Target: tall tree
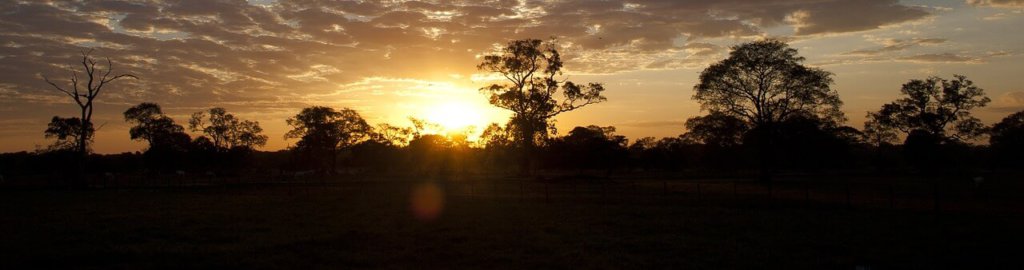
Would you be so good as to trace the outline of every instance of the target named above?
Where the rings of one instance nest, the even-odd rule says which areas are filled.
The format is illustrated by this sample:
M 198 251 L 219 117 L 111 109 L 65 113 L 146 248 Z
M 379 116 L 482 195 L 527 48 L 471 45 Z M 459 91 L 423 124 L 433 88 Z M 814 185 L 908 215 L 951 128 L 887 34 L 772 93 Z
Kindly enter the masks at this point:
M 984 134 L 987 130 L 980 120 L 969 114 L 972 109 L 986 106 L 991 100 L 984 95 L 984 91 L 963 75 L 955 75 L 953 80 L 948 80 L 937 77 L 932 77 L 923 80 L 915 79 L 903 85 L 901 89 L 902 97 L 888 104 L 883 105 L 879 111 L 868 113 L 868 120 L 865 124 L 866 130 L 871 130 L 872 134 L 880 132 L 890 132 L 897 130 L 908 135 L 917 132 L 915 138 L 927 136 L 935 139 L 937 143 L 958 143 L 967 142 Z M 867 128 L 871 124 L 871 129 Z
M 770 179 L 770 163 L 774 152 L 772 138 L 776 132 L 777 125 L 791 118 L 810 116 L 830 121 L 841 122 L 846 119 L 840 109 L 842 103 L 836 91 L 829 87 L 833 82 L 831 73 L 817 68 L 807 67 L 801 63 L 806 59 L 798 55 L 797 50 L 778 40 L 768 39 L 733 46 L 729 57 L 706 68 L 699 76 L 699 83 L 694 87 L 695 93 L 692 98 L 699 102 L 703 110 L 744 120 L 757 138 L 763 180 Z
M 258 121 L 240 120 L 222 108 L 216 107 L 208 110 L 194 113 L 191 117 L 189 124 L 190 129 L 194 132 L 201 132 L 211 140 L 215 148 L 219 151 L 224 151 L 235 148 L 251 149 L 265 145 L 268 138 L 266 135 L 262 135 L 262 129 L 259 125 Z
M 91 141 L 95 130 L 92 123 L 92 119 L 94 108 L 94 102 L 107 84 L 122 78 L 133 78 L 137 79 L 137 77 L 128 73 L 113 75 L 113 66 L 112 61 L 108 58 L 106 59 L 107 65 L 106 69 L 97 66 L 98 63 L 91 57 L 92 50 L 82 51 L 82 58 L 81 63 L 85 78 L 80 80 L 78 72 L 72 69 L 69 87 L 62 87 L 58 85 L 45 76 L 43 77 L 46 82 L 54 88 L 72 98 L 80 109 L 80 117 L 76 118 L 63 118 L 64 120 L 75 119 L 79 120 L 78 129 L 81 132 L 76 139 L 78 140 L 75 146 L 81 158 L 84 158 L 89 149 L 88 145 Z
M 294 128 L 285 134 L 285 139 L 296 138 L 301 139 L 296 145 L 297 150 L 316 155 L 327 155 L 330 163 L 320 168 L 324 170 L 329 169 L 329 173 L 335 173 L 338 150 L 353 146 L 371 137 L 373 128 L 354 110 L 347 108 L 338 111 L 329 107 L 314 106 L 305 108 L 298 114 L 285 121 Z
M 477 69 L 498 74 L 504 79 L 504 83 L 497 83 L 481 88 L 480 91 L 488 95 L 490 104 L 513 112 L 509 127 L 514 128 L 516 134 L 515 139 L 524 151 L 521 168 L 524 172 L 528 169 L 531 155 L 538 142 L 546 136 L 550 127 L 549 120 L 559 114 L 578 109 L 587 105 L 601 102 L 607 99 L 601 95 L 605 89 L 601 83 L 578 84 L 557 78 L 562 74 L 563 63 L 553 43 L 534 39 L 512 40 L 496 54 L 486 55 Z

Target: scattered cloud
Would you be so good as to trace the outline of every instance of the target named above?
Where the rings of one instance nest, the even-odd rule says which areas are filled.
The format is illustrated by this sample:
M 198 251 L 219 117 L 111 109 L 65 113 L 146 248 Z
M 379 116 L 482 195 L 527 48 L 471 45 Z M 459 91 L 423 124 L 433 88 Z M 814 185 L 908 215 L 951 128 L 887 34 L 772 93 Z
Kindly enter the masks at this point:
M 911 39 L 890 39 L 885 41 L 882 47 L 878 48 L 854 50 L 843 54 L 844 55 L 872 56 L 885 53 L 902 51 L 914 47 L 922 45 L 929 45 L 940 44 L 946 42 L 946 39 L 938 38 L 915 38 Z
M 971 5 L 980 6 L 991 6 L 995 7 L 1016 8 L 1020 8 L 1024 7 L 1024 0 L 967 0 L 966 2 Z
M 1020 111 L 1024 110 L 1024 91 L 1011 91 L 994 98 L 992 103 L 988 107 L 988 109 L 997 112 L 1004 113 L 1008 113 Z
M 941 63 L 976 63 L 981 61 L 981 59 L 973 57 L 967 56 L 951 53 L 937 53 L 935 54 L 920 54 L 902 57 L 898 59 L 913 62 Z

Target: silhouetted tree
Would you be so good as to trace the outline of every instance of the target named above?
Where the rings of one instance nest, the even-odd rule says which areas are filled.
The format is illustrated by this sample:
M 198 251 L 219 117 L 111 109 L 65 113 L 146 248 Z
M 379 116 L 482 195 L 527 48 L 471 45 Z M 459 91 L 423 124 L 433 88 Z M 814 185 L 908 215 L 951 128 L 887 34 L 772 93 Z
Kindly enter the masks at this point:
M 383 144 L 395 146 L 400 146 L 407 145 L 413 136 L 413 132 L 412 128 L 400 127 L 385 123 L 382 123 L 377 125 L 372 134 L 371 133 L 372 140 Z
M 1024 111 L 1020 111 L 1006 117 L 992 127 L 990 140 L 989 140 L 991 148 L 995 153 L 995 155 L 1001 162 L 1009 164 L 1020 164 L 1019 162 L 1024 160 Z
M 790 168 L 817 170 L 825 168 L 847 166 L 853 162 L 851 150 L 863 142 L 863 134 L 857 129 L 847 126 L 841 126 L 834 122 L 807 115 L 799 115 L 778 123 L 775 145 L 786 150 L 777 152 L 773 157 Z
M 713 112 L 708 115 L 693 117 L 687 120 L 685 124 L 687 131 L 683 136 L 694 141 L 702 143 L 706 145 L 718 147 L 733 147 L 741 144 L 744 136 L 750 129 L 748 125 L 744 120 L 730 115 L 718 112 Z
M 301 139 L 295 146 L 296 150 L 309 153 L 315 156 L 326 156 L 329 163 L 319 168 L 332 174 L 336 172 L 337 157 L 339 150 L 350 147 L 370 138 L 373 128 L 355 111 L 346 107 L 339 111 L 329 107 L 315 106 L 306 108 L 292 118 L 287 119 L 287 123 L 294 128 L 285 134 L 285 139 L 296 138 Z
M 506 147 L 512 146 L 513 142 L 513 135 L 510 130 L 496 123 L 491 123 L 488 127 L 483 130 L 480 136 L 480 143 L 487 148 Z
M 190 136 L 185 132 L 183 127 L 177 124 L 169 117 L 164 115 L 159 105 L 152 103 L 142 103 L 126 110 L 123 114 L 126 122 L 133 124 L 129 131 L 132 140 L 144 140 L 149 143 L 149 147 L 145 152 L 144 157 L 150 169 L 175 169 L 180 168 L 181 158 L 189 149 L 191 140 Z
M 802 64 L 804 58 L 782 41 L 768 39 L 743 44 L 733 47 L 729 57 L 708 67 L 700 74 L 693 98 L 699 102 L 703 110 L 741 119 L 747 123 L 759 142 L 758 146 L 762 169 L 762 180 L 768 180 L 770 175 L 769 170 L 773 150 L 772 137 L 776 136 L 777 124 L 797 115 L 809 115 L 819 118 L 840 122 L 845 120 L 839 108 L 842 103 L 836 92 L 829 87 L 832 83 L 831 73 L 817 68 L 806 67 Z
M 605 127 L 591 125 L 586 127 L 575 127 L 566 136 L 553 140 L 548 148 L 550 155 L 556 158 L 555 163 L 578 169 L 605 169 L 609 172 L 615 168 L 624 166 L 628 154 L 627 147 L 628 140 L 623 136 L 615 134 L 615 128 L 611 126 Z
M 868 113 L 868 121 L 865 129 L 872 131 L 868 134 L 897 130 L 909 135 L 917 131 L 928 134 L 917 134 L 917 138 L 929 138 L 922 141 L 933 141 L 938 144 L 951 143 L 965 143 L 984 134 L 987 128 L 978 119 L 970 115 L 970 110 L 986 106 L 991 100 L 984 95 L 984 91 L 963 75 L 955 75 L 955 79 L 950 80 L 934 77 L 923 80 L 912 80 L 902 86 L 901 93 L 904 97 L 883 106 L 879 111 Z M 871 125 L 870 129 L 866 128 Z
M 899 137 L 897 133 L 894 129 L 885 127 L 881 125 L 876 121 L 870 120 L 870 113 L 869 116 L 869 120 L 864 123 L 864 128 L 863 132 L 864 136 L 864 141 L 872 145 L 877 146 L 891 145 L 896 143 Z
M 58 116 L 54 116 L 48 126 L 44 133 L 46 138 L 56 138 L 55 142 L 46 149 L 49 151 L 81 151 L 80 143 L 82 143 L 82 138 L 86 137 L 93 132 L 90 124 L 88 130 L 83 130 L 82 125 L 82 121 L 78 118 L 63 118 Z M 92 138 L 85 138 L 88 143 Z M 85 149 L 88 150 L 88 145 Z
M 413 139 L 417 138 L 432 132 L 439 132 L 442 128 L 440 124 L 432 122 L 422 119 L 410 116 L 408 119 L 413 125 L 410 130 L 410 134 Z
M 130 128 L 129 133 L 132 140 L 144 140 L 148 142 L 151 150 L 158 149 L 163 149 L 177 151 L 185 151 L 191 139 L 185 132 L 183 127 L 175 123 L 173 119 L 163 114 L 161 107 L 157 104 L 153 103 L 142 103 L 126 110 L 123 114 L 126 122 L 135 125 Z
M 88 145 L 91 141 L 95 130 L 93 126 L 92 119 L 94 108 L 94 102 L 107 84 L 122 78 L 137 78 L 136 76 L 126 73 L 124 74 L 112 75 L 113 69 L 113 65 L 111 60 L 107 58 L 107 66 L 105 70 L 101 67 L 97 67 L 97 63 L 91 56 L 92 50 L 87 51 L 83 51 L 81 63 L 84 74 L 86 78 L 80 80 L 77 71 L 72 70 L 70 81 L 70 87 L 61 87 L 44 76 L 44 80 L 50 85 L 61 92 L 72 98 L 80 108 L 80 118 L 60 118 L 65 122 L 72 119 L 77 119 L 79 123 L 75 129 L 79 131 L 76 137 L 77 141 L 74 145 L 79 155 L 84 159 L 89 149 Z
M 411 140 L 409 144 L 406 148 L 410 156 L 410 164 L 413 168 L 421 173 L 437 172 L 439 173 L 447 171 L 450 161 L 449 151 L 452 146 L 449 140 L 445 136 L 434 134 L 426 134 L 418 136 Z
M 482 132 L 477 144 L 484 148 L 484 163 L 496 169 L 509 169 L 509 164 L 515 164 L 514 150 L 515 146 L 514 139 L 514 135 L 510 129 L 497 123 L 490 123 Z
M 509 127 L 513 127 L 516 133 L 515 139 L 524 151 L 521 168 L 525 173 L 528 169 L 531 155 L 539 141 L 546 137 L 549 127 L 549 119 L 561 113 L 571 111 L 587 105 L 601 102 L 607 99 L 600 94 L 605 90 L 601 83 L 590 83 L 586 85 L 580 85 L 567 80 L 558 80 L 563 64 L 559 54 L 552 43 L 546 43 L 536 39 L 512 40 L 497 54 L 484 56 L 484 60 L 476 67 L 481 70 L 498 74 L 507 81 L 503 84 L 494 84 L 481 88 L 481 92 L 488 94 L 491 105 L 513 112 Z
M 266 135 L 262 135 L 262 129 L 257 121 L 240 120 L 221 107 L 212 108 L 207 111 L 202 111 L 192 114 L 189 124 L 189 128 L 194 132 L 201 132 L 209 139 L 217 150 L 223 152 L 236 148 L 250 150 L 265 145 L 268 138 Z

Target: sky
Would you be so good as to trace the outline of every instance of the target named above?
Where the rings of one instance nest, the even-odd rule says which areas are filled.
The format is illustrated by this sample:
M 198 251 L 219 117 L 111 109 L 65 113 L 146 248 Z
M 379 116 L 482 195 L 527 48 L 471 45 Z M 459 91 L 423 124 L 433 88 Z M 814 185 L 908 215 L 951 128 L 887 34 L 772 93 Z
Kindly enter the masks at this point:
M 835 84 L 850 126 L 861 128 L 865 114 L 898 97 L 900 86 L 909 80 L 964 74 L 984 90 L 994 102 L 973 112 L 989 125 L 1024 106 L 1024 0 L 947 0 L 925 1 L 866 0 L 691 0 L 611 1 L 582 0 L 404 1 L 248 0 L 147 0 L 32 1 L 0 0 L 0 152 L 31 151 L 51 144 L 42 134 L 52 116 L 77 116 L 78 106 L 43 81 L 43 75 L 65 85 L 83 50 L 94 49 L 93 55 L 113 61 L 115 73 L 133 73 L 139 80 L 119 80 L 107 86 L 95 104 L 97 132 L 93 149 L 101 154 L 144 150 L 146 143 L 130 140 L 121 112 L 139 102 L 156 102 L 182 125 L 191 113 L 219 105 L 242 119 L 259 121 L 270 141 L 261 150 L 283 150 L 296 142 L 284 139 L 287 118 L 312 105 L 354 108 L 370 122 L 408 126 L 410 116 L 438 122 L 453 129 L 507 121 L 508 113 L 489 105 L 478 89 L 492 82 L 494 76 L 475 69 L 483 57 L 512 39 L 533 38 L 555 40 L 566 64 L 563 76 L 577 83 L 598 82 L 605 84 L 607 101 L 555 117 L 561 134 L 578 125 L 616 126 L 618 133 L 632 138 L 676 136 L 685 132 L 683 121 L 704 113 L 691 98 L 698 75 L 708 65 L 725 58 L 732 45 L 771 37 L 786 41 L 806 58 L 805 64 L 834 72 Z

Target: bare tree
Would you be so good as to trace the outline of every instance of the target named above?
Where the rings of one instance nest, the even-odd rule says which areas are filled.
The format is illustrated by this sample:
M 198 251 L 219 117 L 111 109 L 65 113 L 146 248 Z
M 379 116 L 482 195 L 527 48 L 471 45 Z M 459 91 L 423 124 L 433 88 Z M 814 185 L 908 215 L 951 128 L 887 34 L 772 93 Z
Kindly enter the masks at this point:
M 82 133 L 77 137 L 78 141 L 76 145 L 78 154 L 84 158 L 88 150 L 88 144 L 92 139 L 94 131 L 92 120 L 95 99 L 99 96 L 104 86 L 116 80 L 123 78 L 131 78 L 138 79 L 136 76 L 128 73 L 113 75 L 113 65 L 110 59 L 106 58 L 107 66 L 105 70 L 101 67 L 98 67 L 96 62 L 91 55 L 93 50 L 82 51 L 82 57 L 81 64 L 86 78 L 80 79 L 78 73 L 73 68 L 70 80 L 70 87 L 65 88 L 58 85 L 44 76 L 43 77 L 46 82 L 56 89 L 72 98 L 81 110 L 79 127 Z

